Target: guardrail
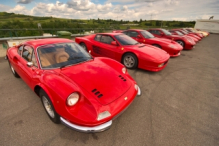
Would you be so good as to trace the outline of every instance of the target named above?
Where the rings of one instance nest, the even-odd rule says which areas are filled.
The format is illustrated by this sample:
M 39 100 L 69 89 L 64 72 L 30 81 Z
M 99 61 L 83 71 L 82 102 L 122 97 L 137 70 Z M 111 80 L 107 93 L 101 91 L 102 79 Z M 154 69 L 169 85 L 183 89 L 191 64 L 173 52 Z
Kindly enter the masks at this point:
M 68 31 L 72 33 L 73 34 L 77 34 L 82 35 L 80 34 L 85 34 L 85 32 L 87 32 L 94 31 L 95 33 L 102 32 L 107 32 L 112 31 L 112 29 L 104 28 L 52 28 L 40 29 L 42 28 L 37 29 L 27 28 L 29 29 L 23 28 L 25 29 L 0 29 L 0 38 L 12 38 L 19 37 L 36 36 L 42 36 L 44 32 L 45 33 L 48 33 L 52 35 L 57 36 L 57 31 Z

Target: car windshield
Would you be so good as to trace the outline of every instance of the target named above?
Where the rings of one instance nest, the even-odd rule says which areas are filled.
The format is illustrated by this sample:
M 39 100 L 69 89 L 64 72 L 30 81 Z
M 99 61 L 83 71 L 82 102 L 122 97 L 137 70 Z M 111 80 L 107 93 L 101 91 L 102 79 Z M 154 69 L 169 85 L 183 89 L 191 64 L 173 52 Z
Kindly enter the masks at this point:
M 141 33 L 144 37 L 145 38 L 154 38 L 154 37 L 150 32 L 146 31 L 141 31 Z
M 182 32 L 176 31 L 175 31 L 178 35 L 183 36 L 185 34 L 180 33 Z
M 189 33 L 184 30 L 181 30 L 184 34 L 188 34 Z
M 115 37 L 120 44 L 125 45 L 134 45 L 139 44 L 139 43 L 130 37 L 124 34 L 119 34 L 121 35 L 115 35 Z
M 165 35 L 172 35 L 168 30 L 162 29 L 163 33 L 165 33 Z
M 89 53 L 88 53 L 80 46 L 76 43 L 72 42 L 73 43 L 65 43 L 51 44 L 42 46 L 37 49 L 40 63 L 42 68 L 62 68 L 66 66 L 72 65 L 87 61 L 91 59 L 93 59 L 92 58 Z

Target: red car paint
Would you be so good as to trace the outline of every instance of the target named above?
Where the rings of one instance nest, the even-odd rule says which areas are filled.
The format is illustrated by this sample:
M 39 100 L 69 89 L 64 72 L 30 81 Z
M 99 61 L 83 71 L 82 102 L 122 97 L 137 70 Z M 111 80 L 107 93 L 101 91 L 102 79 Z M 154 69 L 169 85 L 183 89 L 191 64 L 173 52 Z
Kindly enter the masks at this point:
M 83 51 L 91 57 L 90 59 L 82 62 L 60 68 L 61 67 L 44 67 L 41 58 L 38 51 L 40 49 L 45 51 L 44 45 L 53 45 L 66 43 L 67 44 L 74 44 L 80 46 L 71 40 L 65 39 L 40 39 L 38 40 L 28 41 L 20 45 L 7 49 L 7 58 L 13 68 L 35 93 L 39 95 L 38 89 L 40 88 L 46 92 L 52 102 L 55 110 L 61 117 L 70 122 L 82 126 L 94 127 L 107 122 L 113 119 L 123 112 L 132 102 L 136 96 L 138 91 L 135 87 L 136 83 L 128 73 L 127 71 L 123 73 L 121 69 L 125 67 L 120 63 L 112 59 L 101 57 L 97 57 L 93 58 L 85 51 L 80 47 Z M 26 47 L 30 47 L 33 51 L 33 55 L 35 55 L 36 63 L 33 67 L 26 66 L 28 62 L 23 56 Z M 71 93 L 76 92 L 80 95 L 79 101 L 75 105 L 71 107 L 66 104 L 66 100 Z M 104 111 L 110 111 L 111 116 L 98 121 L 96 116 Z M 102 94 L 101 98 L 91 91 L 95 89 Z M 23 45 L 24 49 L 20 52 L 19 50 Z M 63 62 L 59 64 L 65 63 Z
M 184 48 L 181 45 L 174 41 L 168 39 L 162 38 L 158 38 L 154 37 L 151 33 L 145 30 L 137 29 L 130 29 L 126 31 L 123 31 L 123 33 L 131 37 L 140 43 L 149 44 L 149 45 L 153 45 L 157 46 L 168 53 L 171 57 L 175 57 L 179 56 L 181 51 Z
M 194 47 L 195 43 L 195 42 L 187 37 L 180 36 L 176 35 L 172 35 L 171 33 L 164 29 L 156 28 L 152 29 L 147 30 L 154 35 L 156 37 L 162 38 L 166 38 L 172 40 L 173 40 L 179 43 L 182 42 L 183 49 L 190 50 Z
M 87 51 L 92 53 L 91 54 L 94 56 L 99 56 L 108 57 L 117 60 L 118 62 L 122 62 L 123 57 L 128 53 L 132 53 L 133 54 L 137 57 L 138 61 L 137 67 L 143 69 L 151 71 L 159 71 L 165 68 L 169 59 L 170 56 L 164 51 L 156 47 L 149 45 L 144 44 L 140 44 L 128 36 L 124 34 L 120 33 L 98 33 L 100 34 L 89 35 L 91 36 L 80 37 L 76 37 L 75 40 L 78 44 L 85 44 L 86 46 Z M 131 41 L 135 42 L 137 44 L 128 45 L 124 45 L 115 37 L 123 37 L 130 40 Z M 94 39 L 100 36 L 101 37 L 110 37 L 112 41 L 116 42 L 116 44 L 110 44 L 113 42 L 106 43 L 99 41 L 98 41 Z M 161 67 L 157 67 L 162 64 L 164 65 Z
M 202 38 L 197 35 L 192 33 L 188 33 L 184 30 L 180 29 L 174 29 L 170 30 L 172 32 L 170 33 L 178 31 L 183 34 L 187 36 L 192 37 L 192 39 L 196 42 L 197 42 L 201 40 Z M 198 41 L 196 41 L 196 40 L 197 40 Z

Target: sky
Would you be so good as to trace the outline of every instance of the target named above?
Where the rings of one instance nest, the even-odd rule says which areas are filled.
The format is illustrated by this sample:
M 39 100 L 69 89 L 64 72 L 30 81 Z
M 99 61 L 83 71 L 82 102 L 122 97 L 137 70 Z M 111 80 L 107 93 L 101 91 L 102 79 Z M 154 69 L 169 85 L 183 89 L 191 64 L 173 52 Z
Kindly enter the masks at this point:
M 58 0 L 60 1 L 54 0 L 0 0 L 0 11 L 5 12 L 12 12 L 17 14 L 21 14 L 37 16 L 51 16 L 60 18 L 79 19 L 103 19 L 126 20 L 132 21 L 135 20 L 172 20 L 189 21 L 193 21 L 197 19 L 209 19 L 210 16 L 214 16 L 214 19 L 219 19 L 219 0 Z

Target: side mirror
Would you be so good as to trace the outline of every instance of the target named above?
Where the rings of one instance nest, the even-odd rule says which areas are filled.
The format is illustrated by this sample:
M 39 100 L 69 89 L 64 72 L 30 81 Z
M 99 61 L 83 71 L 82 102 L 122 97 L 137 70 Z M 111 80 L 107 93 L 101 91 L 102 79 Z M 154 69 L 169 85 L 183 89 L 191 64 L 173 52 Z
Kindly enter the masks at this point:
M 27 62 L 27 66 L 30 67 L 34 66 L 33 65 L 33 63 L 31 62 Z
M 117 46 L 118 45 L 116 41 L 112 41 L 111 44 L 112 45 Z
M 137 35 L 137 38 L 142 38 L 141 35 Z

